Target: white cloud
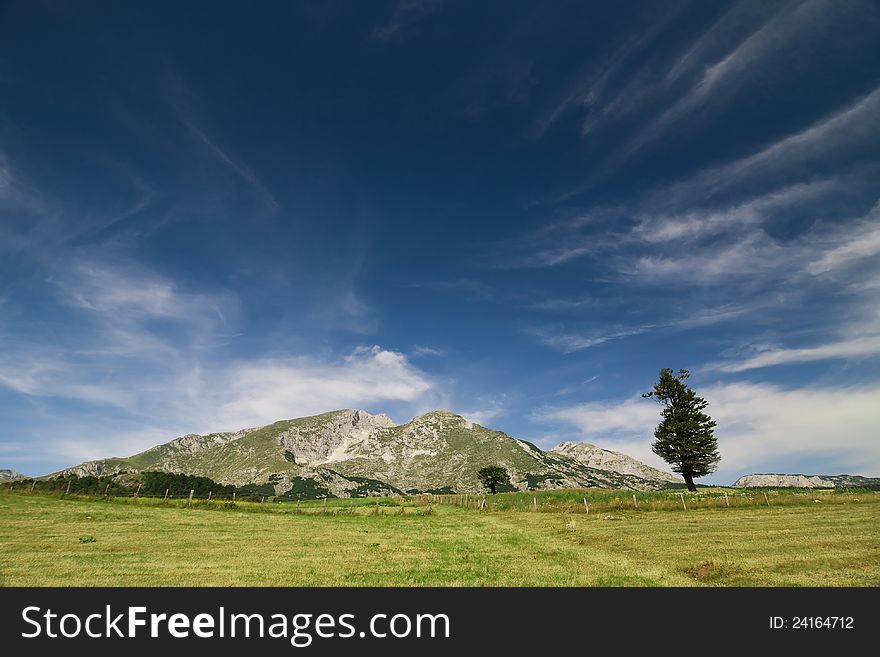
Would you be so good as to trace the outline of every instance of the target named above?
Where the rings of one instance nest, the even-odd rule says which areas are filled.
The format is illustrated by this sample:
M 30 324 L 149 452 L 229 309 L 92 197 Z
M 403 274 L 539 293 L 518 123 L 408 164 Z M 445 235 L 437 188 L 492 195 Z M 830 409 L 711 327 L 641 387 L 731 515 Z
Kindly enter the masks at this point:
M 832 359 L 873 357 L 880 356 L 880 336 L 863 336 L 832 342 L 817 346 L 802 348 L 767 348 L 754 355 L 743 360 L 726 362 L 708 365 L 705 369 L 731 373 L 772 366 Z
M 73 305 L 114 319 L 132 321 L 148 318 L 168 319 L 186 323 L 197 322 L 202 329 L 205 322 L 224 322 L 224 309 L 238 305 L 233 295 L 196 293 L 183 291 L 171 280 L 152 273 L 105 263 L 81 262 L 70 267 L 55 283 L 68 295 Z
M 311 415 L 342 408 L 372 408 L 392 403 L 402 403 L 409 408 L 419 409 L 439 397 L 436 383 L 422 371 L 411 364 L 405 355 L 376 346 L 359 348 L 339 360 L 304 358 L 269 359 L 236 364 L 226 368 L 212 368 L 200 391 L 201 406 L 214 409 L 219 426 L 232 427 L 258 425 L 284 418 Z M 217 387 L 215 381 L 225 382 Z
M 164 367 L 153 373 L 127 369 L 123 381 L 113 378 L 95 381 L 95 370 L 63 364 L 52 370 L 29 374 L 0 368 L 0 383 L 38 401 L 57 395 L 88 403 L 71 413 L 56 414 L 49 404 L 38 425 L 21 432 L 31 443 L 27 461 L 41 461 L 33 446 L 38 440 L 46 462 L 69 465 L 88 459 L 130 455 L 183 434 L 233 430 L 267 424 L 282 419 L 306 416 L 344 408 L 360 408 L 374 412 L 391 412 L 399 422 L 446 403 L 440 384 L 409 362 L 405 355 L 376 346 L 361 347 L 341 357 L 306 356 L 262 359 L 190 366 L 187 361 L 165 358 Z M 123 413 L 111 413 L 100 410 L 103 405 L 117 406 Z
M 868 222 L 857 228 L 845 233 L 843 243 L 823 253 L 820 257 L 809 264 L 806 269 L 810 274 L 819 275 L 864 259 L 873 256 L 880 254 L 880 214 L 880 204 L 877 204 L 869 214 Z
M 489 400 L 480 408 L 474 410 L 466 411 L 461 413 L 467 420 L 485 427 L 492 420 L 504 415 L 507 410 L 504 396 L 500 398 L 494 398 Z
M 839 190 L 842 184 L 838 179 L 825 179 L 785 186 L 726 207 L 698 207 L 682 212 L 664 212 L 645 215 L 629 234 L 630 238 L 650 244 L 675 241 L 679 243 L 696 241 L 708 236 L 726 233 L 749 233 L 777 212 L 812 204 L 824 197 Z
M 722 459 L 719 471 L 712 480 L 732 480 L 742 474 L 754 472 L 780 472 L 810 468 L 810 474 L 837 474 L 843 472 L 880 477 L 880 445 L 877 438 L 877 427 L 880 423 L 880 388 L 875 385 L 859 387 L 785 389 L 777 385 L 746 383 L 719 384 L 697 391 L 710 402 L 708 412 L 718 423 L 716 434 Z M 628 453 L 650 464 L 665 467 L 650 450 L 654 428 L 660 419 L 657 405 L 650 400 L 634 397 L 626 400 L 544 408 L 534 413 L 533 419 L 545 423 L 573 427 L 579 431 L 581 439 L 596 443 L 603 447 Z
M 445 355 L 445 351 L 437 348 L 421 345 L 414 345 L 409 354 L 413 357 L 441 357 Z

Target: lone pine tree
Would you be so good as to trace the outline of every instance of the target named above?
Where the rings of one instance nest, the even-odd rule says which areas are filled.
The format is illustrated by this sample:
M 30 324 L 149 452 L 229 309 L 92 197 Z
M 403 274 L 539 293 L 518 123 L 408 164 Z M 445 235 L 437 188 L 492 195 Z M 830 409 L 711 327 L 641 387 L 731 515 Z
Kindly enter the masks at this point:
M 662 419 L 654 432 L 655 440 L 651 449 L 672 466 L 673 470 L 683 476 L 689 491 L 697 491 L 693 478 L 705 476 L 715 471 L 720 458 L 714 433 L 716 422 L 703 412 L 709 403 L 697 395 L 685 382 L 689 375 L 688 370 L 680 369 L 676 375 L 671 368 L 663 368 L 660 372 L 659 379 L 651 391 L 642 396 L 654 399 L 663 406 L 661 413 Z

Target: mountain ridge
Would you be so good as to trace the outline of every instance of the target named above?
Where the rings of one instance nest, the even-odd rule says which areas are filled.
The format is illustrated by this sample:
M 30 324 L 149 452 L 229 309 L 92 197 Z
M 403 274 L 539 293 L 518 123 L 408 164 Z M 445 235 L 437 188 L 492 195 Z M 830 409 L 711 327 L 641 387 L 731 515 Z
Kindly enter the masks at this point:
M 874 478 L 848 474 L 830 475 L 808 475 L 802 474 L 757 473 L 740 476 L 732 485 L 737 488 L 762 487 L 785 488 L 783 487 L 814 488 L 861 487 L 875 487 L 880 488 L 880 478 Z
M 509 469 L 513 489 L 582 488 L 592 487 L 627 488 L 642 490 L 661 488 L 678 481 L 674 476 L 641 463 L 630 457 L 589 445 L 585 448 L 571 447 L 577 443 L 562 443 L 547 452 L 525 441 L 477 424 L 449 411 L 432 410 L 398 426 L 386 415 L 355 409 L 343 409 L 306 417 L 283 420 L 259 427 L 203 435 L 187 434 L 134 455 L 89 461 L 54 474 L 102 475 L 131 470 L 156 470 L 206 476 L 222 484 L 266 486 L 277 495 L 292 495 L 292 491 L 315 490 L 322 494 L 344 497 L 395 492 L 477 492 L 483 490 L 475 474 L 480 467 L 495 463 Z M 593 467 L 600 462 L 607 467 Z

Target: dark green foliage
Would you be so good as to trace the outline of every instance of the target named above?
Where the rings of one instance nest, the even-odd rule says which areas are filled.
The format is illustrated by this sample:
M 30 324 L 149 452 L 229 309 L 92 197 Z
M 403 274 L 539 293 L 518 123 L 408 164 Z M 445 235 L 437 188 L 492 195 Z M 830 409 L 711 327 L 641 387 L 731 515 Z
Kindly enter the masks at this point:
M 660 371 L 659 381 L 642 397 L 655 399 L 663 407 L 661 412 L 662 420 L 654 431 L 655 441 L 652 445 L 652 450 L 672 466 L 673 471 L 681 473 L 690 491 L 696 491 L 693 478 L 705 476 L 715 471 L 720 458 L 714 433 L 715 422 L 704 411 L 709 403 L 697 395 L 685 382 L 689 375 L 688 370 L 680 369 L 676 375 L 669 367 Z
M 297 477 L 291 477 L 290 482 L 292 486 L 280 499 L 293 500 L 300 499 L 305 500 L 326 497 L 335 497 L 328 488 L 320 485 L 314 479 Z
M 295 454 L 288 450 L 284 450 L 283 455 L 286 461 L 294 463 L 296 463 L 296 459 Z
M 267 497 L 273 497 L 276 493 L 274 485 L 269 483 L 264 484 L 249 484 L 242 486 L 237 489 L 241 498 L 249 497 L 259 499 L 264 496 Z
M 207 497 L 210 492 L 214 498 L 230 498 L 236 490 L 235 486 L 222 485 L 215 482 L 210 478 L 191 475 L 164 472 L 146 471 L 141 474 L 143 485 L 141 492 L 143 496 L 164 497 L 166 489 L 172 497 L 188 496 L 192 489 L 195 498 Z
M 354 498 L 377 496 L 386 496 L 396 494 L 403 494 L 403 491 L 385 482 L 379 480 L 366 477 L 350 475 L 345 475 L 334 470 L 328 468 L 327 471 L 342 478 L 359 485 L 355 488 L 347 490 L 348 496 Z M 321 494 L 316 497 L 323 497 L 327 495 Z
M 445 486 L 443 487 L 430 489 L 418 492 L 422 492 L 435 495 L 444 495 L 455 494 L 456 492 L 453 487 L 449 486 Z
M 357 487 L 348 491 L 350 497 L 368 497 L 374 494 L 379 495 L 402 494 L 402 491 L 391 485 L 375 479 L 347 475 L 346 478 L 351 481 L 358 483 Z
M 31 490 L 43 492 L 53 492 L 66 493 L 70 484 L 69 494 L 84 495 L 104 495 L 105 491 L 111 496 L 121 496 L 133 494 L 137 484 L 136 480 L 132 489 L 132 481 L 122 481 L 119 477 L 111 475 L 103 476 L 94 476 L 90 475 L 81 477 L 75 474 L 70 474 L 46 479 L 38 479 L 34 485 L 34 479 L 20 480 L 15 482 L 21 486 L 21 490 Z
M 497 491 L 499 485 L 511 485 L 509 473 L 506 468 L 498 465 L 492 465 L 481 468 L 478 472 L 477 475 L 482 485 L 488 489 L 494 495 Z
M 557 486 L 561 486 L 562 482 L 558 475 L 543 473 L 527 473 L 523 473 L 523 477 L 526 482 L 528 489 L 533 490 L 539 489 L 545 481 Z

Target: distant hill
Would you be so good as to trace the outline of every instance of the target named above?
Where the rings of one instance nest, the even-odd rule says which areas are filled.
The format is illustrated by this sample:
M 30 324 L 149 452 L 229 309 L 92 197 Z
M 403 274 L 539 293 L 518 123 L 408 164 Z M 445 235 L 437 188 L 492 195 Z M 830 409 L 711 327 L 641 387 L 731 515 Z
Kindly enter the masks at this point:
M 847 474 L 835 475 L 774 474 L 750 474 L 739 478 L 734 482 L 733 487 L 766 487 L 781 488 L 786 487 L 813 488 L 862 487 L 880 489 L 880 478 L 871 478 Z
M 0 469 L 0 481 L 10 481 L 18 479 L 23 479 L 28 477 L 14 470 L 10 469 Z
M 510 471 L 513 488 L 521 490 L 584 487 L 609 487 L 642 490 L 662 488 L 679 479 L 624 455 L 587 445 L 581 448 L 575 443 L 564 443 L 547 452 L 501 432 L 482 427 L 448 411 L 432 411 L 399 426 L 385 415 L 373 415 L 361 410 L 341 410 L 303 418 L 284 420 L 263 427 L 205 435 L 186 435 L 133 456 L 90 461 L 55 474 L 104 475 L 127 471 L 165 471 L 208 477 L 219 483 L 238 486 L 262 484 L 279 496 L 301 490 L 304 497 L 328 495 L 344 497 L 401 492 L 479 492 L 483 490 L 475 474 L 484 465 L 499 464 Z

